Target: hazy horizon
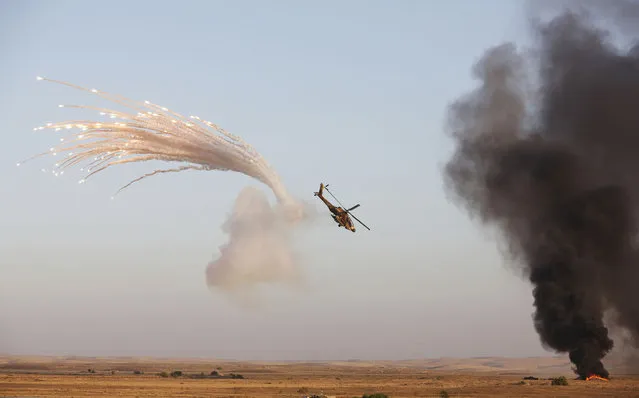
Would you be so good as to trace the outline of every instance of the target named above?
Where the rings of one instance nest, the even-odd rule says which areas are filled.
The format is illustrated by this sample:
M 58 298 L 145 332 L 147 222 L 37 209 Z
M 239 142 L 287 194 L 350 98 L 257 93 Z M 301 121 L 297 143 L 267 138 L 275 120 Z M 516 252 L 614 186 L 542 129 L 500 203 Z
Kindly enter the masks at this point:
M 316 362 L 399 362 L 411 362 L 447 360 L 455 361 L 493 359 L 514 360 L 537 359 L 543 360 L 558 359 L 569 361 L 567 355 L 562 353 L 554 354 L 527 356 L 453 356 L 423 357 L 388 359 L 374 359 L 347 358 L 335 359 L 330 358 L 318 359 L 306 359 L 302 358 L 296 359 L 240 359 L 227 357 L 207 356 L 165 356 L 143 355 L 75 355 L 71 354 L 67 355 L 63 354 L 20 354 L 4 353 L 0 352 L 0 357 L 11 358 L 54 358 L 75 359 L 92 358 L 113 359 L 168 360 L 166 361 L 181 360 L 206 361 L 211 360 L 235 362 L 247 362 L 251 363 L 266 362 L 293 363 Z M 611 358 L 618 359 L 614 354 Z
M 524 1 L 490 0 L 480 2 L 366 1 L 307 3 L 281 0 L 272 2 L 134 2 L 116 1 L 100 6 L 78 1 L 5 1 L 0 6 L 5 72 L 0 76 L 3 129 L 0 172 L 4 205 L 0 211 L 0 314 L 0 353 L 24 355 L 207 357 L 259 360 L 392 359 L 497 356 L 520 357 L 556 355 L 543 349 L 532 325 L 532 290 L 501 257 L 493 240 L 445 197 L 440 170 L 453 148 L 443 129 L 447 104 L 475 87 L 470 70 L 485 49 L 508 40 L 527 41 Z M 34 79 L 40 75 L 160 104 L 180 113 L 199 115 L 246 139 L 273 165 L 291 192 L 322 211 L 320 221 L 296 234 L 307 284 L 300 290 L 268 287 L 262 308 L 242 308 L 206 286 L 204 270 L 227 239 L 220 228 L 240 190 L 250 184 L 271 195 L 266 187 L 237 173 L 189 172 L 154 177 L 135 185 L 111 201 L 112 194 L 131 179 L 152 169 L 151 164 L 117 166 L 79 186 L 77 168 L 59 177 L 39 171 L 55 163 L 50 156 L 16 168 L 16 162 L 47 149 L 59 139 L 51 131 L 31 131 L 45 122 L 73 119 L 77 113 L 57 105 L 97 103 L 90 95 Z M 344 204 L 362 204 L 355 214 L 373 230 L 353 233 L 338 229 L 313 194 L 320 182 L 329 183 Z

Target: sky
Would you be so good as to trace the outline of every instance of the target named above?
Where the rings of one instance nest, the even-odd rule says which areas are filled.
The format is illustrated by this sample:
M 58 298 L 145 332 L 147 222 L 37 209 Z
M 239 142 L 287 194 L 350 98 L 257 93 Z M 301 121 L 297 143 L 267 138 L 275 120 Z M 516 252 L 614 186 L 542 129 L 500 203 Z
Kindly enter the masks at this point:
M 532 325 L 531 288 L 500 255 L 495 241 L 446 198 L 441 171 L 453 148 L 444 128 L 447 105 L 475 86 L 470 70 L 485 49 L 507 40 L 526 41 L 524 2 L 509 0 L 391 1 L 168 1 L 102 2 L 1 1 L 0 6 L 0 49 L 3 55 L 0 83 L 0 182 L 0 352 L 9 354 L 182 356 L 245 359 L 406 359 L 410 358 L 551 355 L 543 349 Z M 81 185 L 78 169 L 59 177 L 40 171 L 55 162 L 47 157 L 16 167 L 16 162 L 54 146 L 57 140 L 49 130 L 33 132 L 33 128 L 46 122 L 74 119 L 73 110 L 57 108 L 60 103 L 95 103 L 94 98 L 73 89 L 35 80 L 38 75 L 154 102 L 181 113 L 199 115 L 246 139 L 274 166 L 290 192 L 324 211 L 312 193 L 325 181 L 345 204 L 361 203 L 355 214 L 373 229 L 354 234 L 337 228 L 328 215 L 297 234 L 307 286 L 301 292 L 275 287 L 267 291 L 259 308 L 243 308 L 220 292 L 206 287 L 204 270 L 228 238 L 220 229 L 242 187 L 251 185 L 270 193 L 268 188 L 244 175 L 220 172 L 187 172 L 150 178 L 109 200 L 118 187 L 152 168 L 148 165 L 117 166 Z

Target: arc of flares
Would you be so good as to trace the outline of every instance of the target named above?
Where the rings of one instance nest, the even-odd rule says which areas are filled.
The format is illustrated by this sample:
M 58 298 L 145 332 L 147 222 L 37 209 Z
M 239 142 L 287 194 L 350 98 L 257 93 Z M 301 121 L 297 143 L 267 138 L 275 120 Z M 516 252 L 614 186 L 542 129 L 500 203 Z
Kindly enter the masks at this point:
M 155 170 L 133 180 L 119 189 L 115 195 L 133 184 L 154 175 L 189 170 L 214 170 L 239 172 L 257 179 L 271 188 L 280 202 L 291 202 L 291 198 L 274 171 L 261 155 L 250 145 L 238 136 L 230 133 L 215 124 L 195 116 L 185 117 L 162 106 L 147 101 L 139 102 L 117 95 L 94 89 L 89 89 L 65 82 L 37 76 L 37 80 L 52 82 L 95 94 L 100 97 L 133 110 L 136 114 L 98 107 L 81 105 L 59 105 L 59 107 L 89 109 L 119 121 L 76 120 L 51 123 L 35 128 L 34 131 L 47 129 L 62 130 L 81 129 L 68 139 L 61 138 L 62 144 L 18 163 L 18 165 L 42 156 L 66 153 L 65 157 L 55 165 L 58 172 L 54 171 L 55 175 L 63 174 L 66 168 L 88 161 L 87 175 L 78 182 L 83 183 L 90 177 L 115 165 L 155 160 L 188 163 L 180 167 Z

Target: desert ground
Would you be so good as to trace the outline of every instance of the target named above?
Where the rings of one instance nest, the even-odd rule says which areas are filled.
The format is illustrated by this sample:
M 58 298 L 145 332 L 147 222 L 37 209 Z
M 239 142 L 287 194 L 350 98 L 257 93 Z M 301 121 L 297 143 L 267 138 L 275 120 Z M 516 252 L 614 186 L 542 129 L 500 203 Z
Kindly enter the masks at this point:
M 390 397 L 579 397 L 639 397 L 639 376 L 623 374 L 623 366 L 608 366 L 611 371 L 611 381 L 576 381 L 568 360 L 562 357 L 538 358 L 482 358 L 456 359 L 446 358 L 427 360 L 395 361 L 275 362 L 248 362 L 206 359 L 117 358 L 90 357 L 46 357 L 0 356 L 0 397 L 277 397 L 304 397 L 313 395 L 331 397 L 361 397 L 365 394 L 383 393 Z M 549 378 L 566 376 L 569 385 L 552 385 Z M 524 379 L 530 376 L 538 380 Z

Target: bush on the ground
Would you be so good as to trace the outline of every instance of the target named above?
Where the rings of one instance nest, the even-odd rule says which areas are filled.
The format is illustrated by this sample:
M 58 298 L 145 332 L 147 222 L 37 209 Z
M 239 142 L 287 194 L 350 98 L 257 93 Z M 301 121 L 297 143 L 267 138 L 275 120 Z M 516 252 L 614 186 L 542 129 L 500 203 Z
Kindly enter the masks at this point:
M 568 384 L 566 377 L 562 376 L 558 377 L 552 378 L 551 385 L 563 386 L 567 386 Z

